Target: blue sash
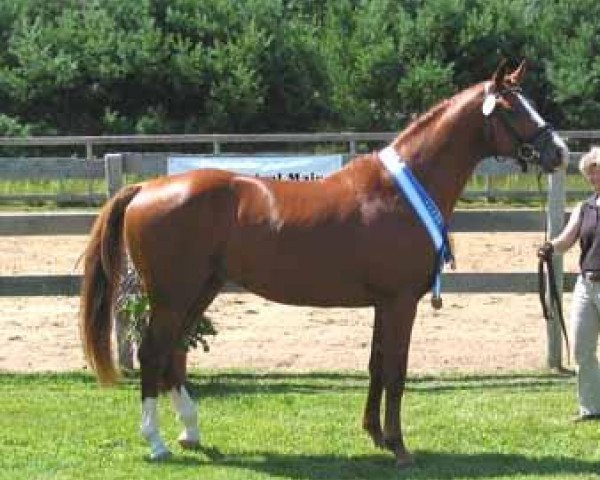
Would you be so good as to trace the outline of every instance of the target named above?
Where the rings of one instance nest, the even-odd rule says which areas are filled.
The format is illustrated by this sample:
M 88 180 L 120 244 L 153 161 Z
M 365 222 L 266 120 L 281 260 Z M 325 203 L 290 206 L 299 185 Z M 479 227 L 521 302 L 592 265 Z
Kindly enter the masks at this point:
M 412 173 L 409 167 L 402 161 L 393 147 L 387 147 L 379 152 L 379 158 L 391 175 L 398 191 L 402 193 L 430 235 L 436 252 L 434 274 L 435 275 L 432 287 L 433 297 L 437 302 L 440 298 L 441 286 L 441 274 L 444 263 L 453 262 L 453 257 L 448 237 L 448 230 L 440 211 L 427 192 Z

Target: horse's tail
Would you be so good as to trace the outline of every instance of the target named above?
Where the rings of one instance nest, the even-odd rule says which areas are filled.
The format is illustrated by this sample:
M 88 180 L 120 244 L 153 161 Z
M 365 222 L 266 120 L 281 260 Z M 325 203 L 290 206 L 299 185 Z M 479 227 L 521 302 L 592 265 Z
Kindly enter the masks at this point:
M 92 228 L 87 247 L 82 257 L 84 262 L 84 271 L 80 299 L 80 330 L 84 352 L 88 363 L 102 384 L 114 383 L 118 376 L 112 357 L 111 339 L 113 308 L 116 287 L 120 277 L 123 253 L 123 235 L 124 213 L 127 206 L 141 188 L 141 185 L 131 185 L 123 188 L 102 208 Z

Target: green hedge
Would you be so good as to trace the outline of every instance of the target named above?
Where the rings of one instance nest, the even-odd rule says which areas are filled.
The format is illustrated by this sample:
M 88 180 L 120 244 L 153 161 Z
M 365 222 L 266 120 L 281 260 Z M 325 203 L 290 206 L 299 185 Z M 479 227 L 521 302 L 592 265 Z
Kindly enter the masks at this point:
M 421 112 L 437 100 L 491 74 L 502 56 L 515 64 L 525 56 L 531 66 L 526 88 L 547 118 L 561 129 L 597 128 L 600 106 L 600 1 L 594 0 L 337 0 L 79 0 L 0 0 L 0 135 L 62 134 L 251 132 L 339 130 L 395 130 L 401 128 L 412 114 Z

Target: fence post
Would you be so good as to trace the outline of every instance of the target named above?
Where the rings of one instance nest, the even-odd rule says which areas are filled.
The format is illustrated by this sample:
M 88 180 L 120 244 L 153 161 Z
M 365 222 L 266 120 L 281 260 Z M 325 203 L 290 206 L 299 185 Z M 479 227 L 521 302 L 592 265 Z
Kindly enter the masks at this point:
M 494 201 L 495 201 L 495 197 L 493 194 L 493 177 L 490 175 L 486 175 L 485 180 L 485 192 L 486 202 L 490 203 Z
M 351 157 L 355 156 L 357 152 L 356 141 L 354 140 L 350 140 L 348 144 L 349 149 L 349 153 L 350 157 Z
M 123 154 L 105 154 L 104 158 L 105 164 L 105 176 L 107 188 L 107 198 L 111 198 L 123 185 Z
M 126 319 L 123 314 L 116 312 L 114 320 L 116 340 L 117 342 L 117 357 L 119 366 L 124 369 L 133 369 L 133 347 L 128 338 L 127 332 L 128 328 Z M 110 198 L 123 186 L 123 154 L 105 154 L 104 158 L 105 164 L 105 175 L 107 187 L 107 197 Z M 123 269 L 123 275 L 127 270 L 126 264 Z
M 87 142 L 85 143 L 86 151 L 86 161 L 90 161 L 94 159 L 93 146 L 91 142 Z M 89 179 L 88 180 L 87 184 L 88 190 L 88 200 L 87 204 L 91 206 L 93 203 L 92 199 L 93 193 L 93 181 Z
M 564 225 L 565 205 L 565 171 L 560 170 L 548 176 L 547 225 L 549 239 L 556 237 L 561 231 Z M 555 369 L 562 369 L 562 335 L 557 313 L 553 305 L 550 311 L 550 318 L 547 324 L 547 340 L 546 363 L 548 368 Z M 554 255 L 554 259 L 555 280 L 558 292 L 562 302 L 563 280 L 563 260 L 562 255 Z M 550 305 L 549 298 L 550 290 L 547 285 L 546 291 L 547 295 L 546 302 Z

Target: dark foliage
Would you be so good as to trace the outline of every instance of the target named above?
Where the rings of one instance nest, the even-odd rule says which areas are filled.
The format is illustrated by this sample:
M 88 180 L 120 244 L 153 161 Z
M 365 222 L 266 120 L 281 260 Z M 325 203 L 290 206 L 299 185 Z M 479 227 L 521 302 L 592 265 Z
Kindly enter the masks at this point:
M 600 10 L 598 0 L 435 0 L 339 0 L 335 1 L 281 0 L 0 0 L 0 135 L 65 134 L 248 132 L 340 130 L 394 130 L 441 98 L 490 74 L 503 56 L 515 65 L 523 57 L 531 59 L 527 88 L 545 116 L 561 129 L 595 128 L 600 112 Z

